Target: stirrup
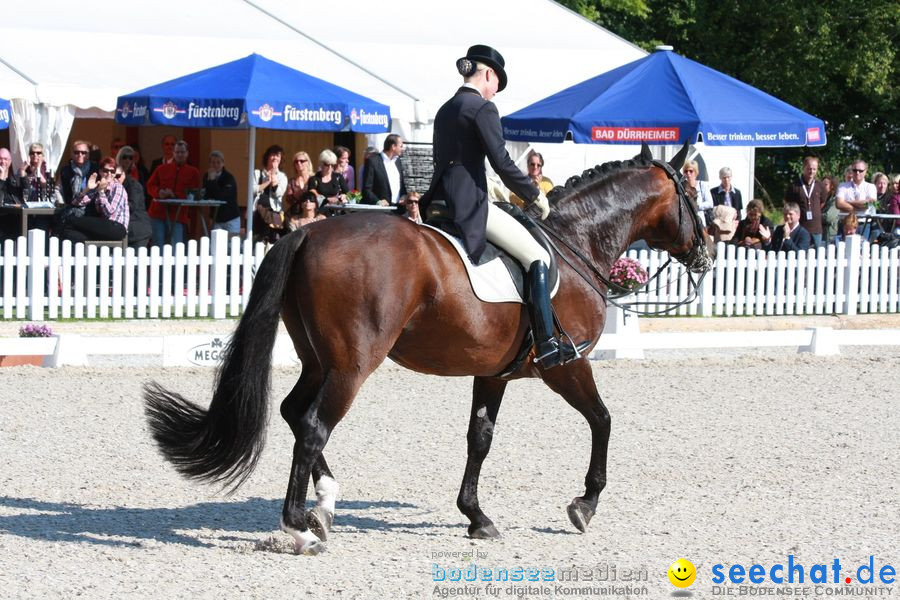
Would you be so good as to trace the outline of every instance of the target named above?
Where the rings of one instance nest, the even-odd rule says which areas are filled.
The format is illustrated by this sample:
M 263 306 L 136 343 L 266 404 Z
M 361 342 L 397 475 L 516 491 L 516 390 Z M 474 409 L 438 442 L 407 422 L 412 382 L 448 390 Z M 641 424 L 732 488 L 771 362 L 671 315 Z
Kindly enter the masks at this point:
M 540 363 L 543 368 L 547 369 L 566 364 L 582 358 L 584 349 L 585 350 L 590 346 L 590 342 L 583 342 L 577 345 L 573 345 L 568 341 L 553 337 L 546 341 L 536 345 L 536 354 L 533 360 L 534 363 Z M 540 350 L 543 354 L 537 354 Z M 546 346 L 550 346 L 549 350 Z

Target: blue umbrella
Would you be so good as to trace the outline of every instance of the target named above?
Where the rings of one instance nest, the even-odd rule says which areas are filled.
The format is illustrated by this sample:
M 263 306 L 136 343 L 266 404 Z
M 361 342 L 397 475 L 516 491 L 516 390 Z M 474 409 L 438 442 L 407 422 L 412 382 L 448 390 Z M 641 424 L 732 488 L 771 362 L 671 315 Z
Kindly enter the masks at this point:
M 390 107 L 338 86 L 296 70 L 256 54 L 169 81 L 117 98 L 116 122 L 126 125 L 156 124 L 189 127 L 238 128 L 257 127 L 272 129 L 314 131 L 337 131 L 348 130 L 364 133 L 381 133 L 390 131 Z
M 381 133 L 390 131 L 391 120 L 389 107 L 341 87 L 301 72 L 256 54 L 181 77 L 117 98 L 116 122 L 130 126 L 150 124 L 208 128 L 246 128 L 250 130 L 250 157 L 255 153 L 255 128 L 310 131 L 351 131 L 363 133 Z M 252 230 L 253 209 L 249 200 L 247 214 L 247 232 Z M 248 196 L 252 197 L 252 167 L 251 163 Z
M 826 144 L 825 127 L 823 121 L 738 80 L 670 51 L 658 50 L 650 55 L 570 87 L 507 116 L 501 119 L 506 140 L 533 142 L 563 142 L 570 133 L 575 143 L 632 144 L 681 144 L 701 140 L 708 146 L 820 146 Z
M 11 106 L 9 100 L 4 99 L 0 97 L 0 129 L 7 129 L 10 124 Z

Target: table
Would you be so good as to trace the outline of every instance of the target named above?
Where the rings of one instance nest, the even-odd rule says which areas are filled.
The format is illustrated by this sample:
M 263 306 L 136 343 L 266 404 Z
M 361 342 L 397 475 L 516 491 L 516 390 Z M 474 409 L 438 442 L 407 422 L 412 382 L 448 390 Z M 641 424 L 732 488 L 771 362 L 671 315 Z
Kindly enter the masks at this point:
M 203 207 L 215 207 L 210 216 L 214 221 L 218 207 L 227 203 L 222 200 L 218 200 L 210 199 L 206 200 L 176 199 L 170 198 L 168 199 L 154 199 L 154 201 L 164 205 L 172 205 L 176 206 L 176 211 L 173 219 L 170 219 L 169 210 L 165 210 L 166 218 L 167 236 L 166 234 L 167 243 L 171 244 L 174 227 L 174 223 L 177 222 L 182 208 L 186 207 L 189 209 L 199 209 Z M 203 232 L 206 237 L 209 237 L 209 230 L 205 219 L 201 214 L 200 216 Z
M 55 212 L 55 208 L 48 207 L 36 208 L 29 208 L 23 204 L 21 205 L 4 205 L 0 206 L 0 214 L 19 214 L 21 217 L 21 236 L 27 236 L 28 224 L 28 217 L 33 216 L 52 216 Z
M 365 204 L 357 204 L 349 203 L 347 204 L 324 204 L 320 207 L 322 211 L 328 211 L 331 216 L 343 212 L 379 212 L 386 213 L 397 212 L 399 207 L 398 205 L 385 206 Z

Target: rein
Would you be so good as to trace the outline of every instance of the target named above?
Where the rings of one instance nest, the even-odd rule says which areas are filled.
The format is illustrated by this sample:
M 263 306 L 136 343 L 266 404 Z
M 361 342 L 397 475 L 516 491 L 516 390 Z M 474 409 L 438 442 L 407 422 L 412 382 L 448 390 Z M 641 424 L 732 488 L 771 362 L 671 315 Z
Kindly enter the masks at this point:
M 611 303 L 625 311 L 641 315 L 650 316 L 665 314 L 692 302 L 697 298 L 699 288 L 708 270 L 704 270 L 695 282 L 690 267 L 701 261 L 709 261 L 706 251 L 702 226 L 699 222 L 699 218 L 691 207 L 685 193 L 681 179 L 669 164 L 653 159 L 652 164 L 661 168 L 674 183 L 679 200 L 679 233 L 682 228 L 684 217 L 684 205 L 688 204 L 688 213 L 692 218 L 695 238 L 699 243 L 694 244 L 690 251 L 681 255 L 671 255 L 657 270 L 642 287 L 646 287 L 668 267 L 674 257 L 686 266 L 690 290 L 687 298 L 677 302 L 634 302 L 620 303 L 615 300 L 631 295 L 635 291 L 619 285 L 600 272 L 589 258 L 554 230 L 538 220 L 532 219 L 548 237 L 549 243 L 558 256 L 602 298 L 607 305 Z M 581 261 L 598 280 L 609 290 L 613 290 L 613 294 L 605 293 L 566 256 L 561 252 L 554 240 L 564 246 Z M 655 311 L 638 310 L 632 307 L 653 305 L 664 304 L 667 308 Z

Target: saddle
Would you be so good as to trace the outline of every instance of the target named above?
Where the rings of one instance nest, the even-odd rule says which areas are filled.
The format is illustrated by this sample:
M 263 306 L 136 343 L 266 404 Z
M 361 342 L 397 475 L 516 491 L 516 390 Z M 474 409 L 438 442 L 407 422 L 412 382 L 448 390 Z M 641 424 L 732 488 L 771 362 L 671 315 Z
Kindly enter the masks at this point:
M 449 240 L 460 256 L 475 294 L 480 300 L 491 303 L 508 302 L 524 303 L 525 268 L 514 258 L 503 249 L 489 241 L 477 264 L 473 266 L 461 241 L 461 233 L 450 217 L 449 209 L 443 201 L 433 200 L 429 206 L 425 225 L 432 228 Z M 551 299 L 557 293 L 559 281 L 556 257 L 545 233 L 518 207 L 509 203 L 499 202 L 494 204 L 515 218 L 547 252 L 550 257 L 548 275 Z

